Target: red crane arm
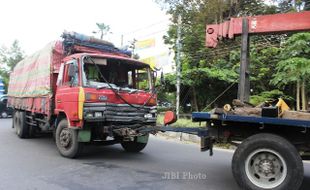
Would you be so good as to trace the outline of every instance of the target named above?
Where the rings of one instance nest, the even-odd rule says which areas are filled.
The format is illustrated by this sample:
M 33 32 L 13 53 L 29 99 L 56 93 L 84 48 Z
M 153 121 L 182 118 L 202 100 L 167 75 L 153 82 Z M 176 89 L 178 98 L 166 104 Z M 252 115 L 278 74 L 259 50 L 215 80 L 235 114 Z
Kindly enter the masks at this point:
M 257 16 L 247 17 L 249 23 L 248 28 L 249 34 L 258 34 L 279 33 L 295 31 L 305 31 L 310 30 L 310 11 L 302 11 L 304 12 L 290 13 L 277 14 L 267 15 L 261 15 Z M 237 35 L 242 34 L 242 18 L 231 18 L 230 20 L 219 24 L 212 24 L 206 26 L 206 46 L 212 48 L 216 47 L 219 39 L 226 38 L 233 38 Z

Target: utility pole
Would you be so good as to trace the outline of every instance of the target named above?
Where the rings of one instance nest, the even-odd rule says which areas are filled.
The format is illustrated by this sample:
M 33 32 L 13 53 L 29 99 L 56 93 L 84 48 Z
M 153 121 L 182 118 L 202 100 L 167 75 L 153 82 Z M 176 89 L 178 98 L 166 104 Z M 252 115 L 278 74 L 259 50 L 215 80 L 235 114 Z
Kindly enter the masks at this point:
M 249 27 L 248 20 L 247 18 L 243 18 L 242 21 L 242 36 L 241 53 L 240 76 L 238 88 L 238 99 L 244 102 L 244 101 L 249 102 L 250 90 L 250 80 L 249 61 Z
M 121 46 L 122 48 L 124 44 L 123 43 L 124 39 L 124 35 L 122 33 L 121 38 Z
M 132 56 L 130 57 L 134 58 L 135 52 L 135 44 L 137 41 L 134 37 L 133 41 L 130 42 L 130 48 L 132 48 Z
M 181 15 L 178 15 L 178 19 L 177 34 L 176 49 L 177 47 L 176 62 L 176 97 L 176 112 L 177 118 L 179 118 L 180 106 L 180 93 L 181 75 L 181 40 L 181 23 L 182 25 Z

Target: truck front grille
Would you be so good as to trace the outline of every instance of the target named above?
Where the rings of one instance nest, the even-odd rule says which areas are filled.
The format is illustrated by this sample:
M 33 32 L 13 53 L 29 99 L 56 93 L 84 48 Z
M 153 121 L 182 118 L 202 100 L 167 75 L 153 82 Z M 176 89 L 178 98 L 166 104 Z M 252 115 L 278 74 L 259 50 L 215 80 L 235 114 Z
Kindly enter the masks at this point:
M 130 105 L 124 104 L 101 103 L 84 103 L 84 117 L 86 120 L 101 121 L 105 121 L 109 122 L 126 124 L 127 123 L 129 124 L 136 123 L 155 124 L 156 122 L 157 107 L 155 106 L 150 106 L 132 105 L 136 107 L 131 107 Z

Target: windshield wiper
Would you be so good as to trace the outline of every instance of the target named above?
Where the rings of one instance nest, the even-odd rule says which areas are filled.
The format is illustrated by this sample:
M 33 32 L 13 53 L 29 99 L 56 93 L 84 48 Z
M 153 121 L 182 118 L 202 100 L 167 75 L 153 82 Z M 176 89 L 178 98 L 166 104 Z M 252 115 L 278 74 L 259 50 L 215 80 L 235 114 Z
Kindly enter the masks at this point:
M 106 88 L 109 89 L 109 87 L 105 86 L 100 86 L 96 87 L 96 90 L 102 89 Z

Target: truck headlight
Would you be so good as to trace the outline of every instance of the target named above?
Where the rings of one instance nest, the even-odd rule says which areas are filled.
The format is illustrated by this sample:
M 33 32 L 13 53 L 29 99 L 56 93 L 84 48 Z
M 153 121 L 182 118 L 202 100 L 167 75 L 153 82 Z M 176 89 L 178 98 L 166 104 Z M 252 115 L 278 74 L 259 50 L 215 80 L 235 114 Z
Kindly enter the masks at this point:
M 93 113 L 88 112 L 86 115 L 87 118 L 89 118 L 93 117 Z
M 95 114 L 95 117 L 102 117 L 102 112 L 95 112 L 94 116 Z
M 147 118 L 153 118 L 153 114 L 149 113 L 147 114 L 145 114 L 144 117 Z

